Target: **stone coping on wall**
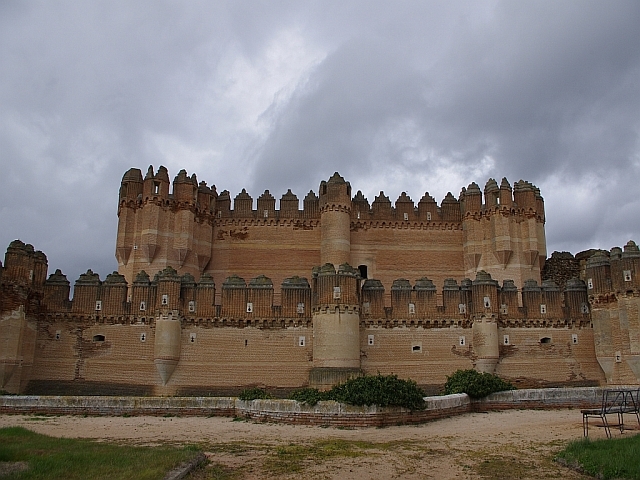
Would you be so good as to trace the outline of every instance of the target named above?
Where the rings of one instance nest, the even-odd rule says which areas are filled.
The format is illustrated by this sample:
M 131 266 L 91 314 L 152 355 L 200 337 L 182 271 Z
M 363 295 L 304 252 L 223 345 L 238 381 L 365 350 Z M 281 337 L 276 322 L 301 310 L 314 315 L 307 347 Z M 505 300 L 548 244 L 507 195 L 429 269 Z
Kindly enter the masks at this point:
M 344 427 L 363 427 L 421 423 L 431 420 L 469 412 L 516 409 L 590 408 L 600 406 L 603 387 L 577 387 L 571 388 L 527 389 L 495 393 L 482 399 L 472 400 L 465 394 L 425 397 L 426 409 L 419 411 L 410 411 L 404 408 L 369 406 L 353 406 L 331 401 L 320 402 L 313 407 L 293 400 L 262 400 L 244 401 L 234 397 L 128 397 L 106 396 L 28 396 L 14 395 L 0 396 L 0 414 L 92 415 L 133 415 L 220 416 L 247 418 L 254 421 Z M 637 386 L 616 386 L 615 388 L 637 389 Z

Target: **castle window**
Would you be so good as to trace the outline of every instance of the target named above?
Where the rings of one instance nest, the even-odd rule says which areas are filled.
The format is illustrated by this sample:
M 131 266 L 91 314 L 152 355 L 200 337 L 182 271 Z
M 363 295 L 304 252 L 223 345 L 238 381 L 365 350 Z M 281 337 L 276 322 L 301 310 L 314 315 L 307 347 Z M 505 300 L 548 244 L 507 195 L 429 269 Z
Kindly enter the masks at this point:
M 369 346 L 373 346 L 374 344 L 374 335 L 368 335 L 368 344 Z
M 196 333 L 190 333 L 190 343 L 195 343 L 196 339 Z
M 590 277 L 587 281 L 588 290 L 589 289 L 593 289 L 593 281 Z
M 462 303 L 461 302 L 458 306 L 459 310 L 459 314 L 466 314 L 466 304 Z
M 578 342 L 578 335 L 576 334 L 572 334 L 572 342 L 573 344 L 577 344 Z
M 252 302 L 248 302 L 246 306 L 246 312 L 248 313 L 252 313 L 253 311 L 253 304 Z
M 412 352 L 415 353 L 421 353 L 422 351 L 422 344 L 413 344 L 412 347 Z
M 363 314 L 369 314 L 370 312 L 370 302 L 364 302 L 362 305 L 363 310 Z
M 409 314 L 415 314 L 415 304 L 413 303 L 409 303 L 408 306 Z
M 624 280 L 625 281 L 630 282 L 632 279 L 631 272 L 630 270 L 626 270 L 623 272 Z
M 508 314 L 508 305 L 504 304 L 502 304 L 501 307 L 501 314 L 506 315 Z
M 360 212 L 358 211 L 356 216 L 358 220 L 359 218 L 360 220 Z
M 303 303 L 298 303 L 297 306 L 297 313 L 300 314 L 304 314 L 305 308 L 305 304 Z
M 587 303 L 582 303 L 581 306 L 581 313 L 586 314 L 590 313 L 589 312 L 589 307 Z
M 546 306 L 545 304 L 541 304 L 540 307 L 540 313 L 542 314 L 546 314 L 547 312 Z
M 460 336 L 459 339 L 459 345 L 461 346 L 465 346 L 466 344 L 466 340 L 465 336 Z
M 134 244 L 133 249 L 133 250 L 137 250 L 138 248 L 138 246 Z
M 491 306 L 490 297 L 486 296 L 484 298 L 484 307 L 486 308 L 490 308 Z
M 504 335 L 503 338 L 503 344 L 506 345 L 510 345 L 510 340 L 509 335 Z
M 159 194 L 159 191 L 160 187 L 159 183 L 155 183 L 154 186 L 154 194 Z
M 162 296 L 161 303 L 163 305 L 168 305 L 169 301 L 169 298 L 167 294 L 163 294 Z
M 96 300 L 95 309 L 97 311 L 101 311 L 102 307 L 102 301 L 98 300 L 97 302 Z
M 188 311 L 192 313 L 195 312 L 195 301 L 189 301 L 188 306 Z
M 367 276 L 368 273 L 367 270 L 367 265 L 359 265 L 358 268 L 361 278 L 365 279 L 369 278 Z
M 93 342 L 104 342 L 105 340 L 105 336 L 100 334 L 93 336 Z
M 299 336 L 298 342 L 298 346 L 303 347 L 305 346 L 306 341 L 306 337 L 304 336 Z
M 336 286 L 334 287 L 333 288 L 333 299 L 340 299 L 341 297 L 341 290 L 340 286 Z
M 404 220 L 406 221 L 410 220 L 409 219 L 408 213 L 404 213 L 403 216 Z
M 55 338 L 56 340 L 60 340 L 61 336 L 61 332 L 59 329 L 57 332 L 56 330 Z
M 245 339 L 244 344 L 245 347 L 249 346 L 248 345 L 248 341 L 249 340 Z
M 30 281 L 33 280 L 33 270 L 30 270 L 29 273 L 29 279 Z
M 431 216 L 431 212 L 427 212 L 427 221 L 431 221 L 432 217 Z
M 544 337 L 540 339 L 540 343 L 543 344 L 550 344 L 551 342 L 551 338 L 549 337 Z
M 268 210 L 264 210 L 263 214 L 264 218 L 268 218 L 269 214 Z
M 622 356 L 620 351 L 616 351 L 618 352 L 615 352 L 615 362 L 617 363 L 621 363 L 622 361 Z
M 141 301 L 140 304 L 140 308 L 139 306 L 140 311 L 145 311 L 146 309 L 146 303 L 145 301 Z
M 140 340 L 141 342 L 145 342 L 146 340 L 146 332 L 145 334 L 144 332 L 140 334 Z

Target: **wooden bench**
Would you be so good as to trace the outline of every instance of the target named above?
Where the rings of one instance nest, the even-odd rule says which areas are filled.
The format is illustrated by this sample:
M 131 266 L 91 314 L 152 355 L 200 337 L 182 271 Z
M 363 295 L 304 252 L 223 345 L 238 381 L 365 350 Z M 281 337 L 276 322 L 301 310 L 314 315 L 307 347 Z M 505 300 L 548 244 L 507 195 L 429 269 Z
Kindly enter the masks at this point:
M 589 418 L 599 417 L 603 423 L 595 426 L 604 427 L 607 438 L 611 438 L 610 428 L 615 427 L 619 428 L 621 433 L 625 431 L 624 418 L 624 414 L 635 414 L 639 427 L 640 425 L 640 389 L 631 390 L 625 389 L 605 389 L 603 392 L 601 407 L 596 409 L 585 409 L 581 410 L 583 417 L 583 433 L 586 438 L 588 436 Z M 617 423 L 609 423 L 607 415 L 616 415 Z

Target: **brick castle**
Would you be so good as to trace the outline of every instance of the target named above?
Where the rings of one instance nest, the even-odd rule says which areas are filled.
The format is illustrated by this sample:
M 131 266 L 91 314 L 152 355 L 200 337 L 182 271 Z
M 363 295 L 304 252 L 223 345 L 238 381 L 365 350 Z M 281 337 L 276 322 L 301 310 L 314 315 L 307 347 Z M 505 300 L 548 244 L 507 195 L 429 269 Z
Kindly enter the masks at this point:
M 403 192 L 393 204 L 382 191 L 371 203 L 337 173 L 300 201 L 290 190 L 282 196 L 276 210 L 276 200 L 267 190 L 255 200 L 244 190 L 232 200 L 228 191 L 219 192 L 181 170 L 171 185 L 166 168 L 150 169 L 144 177 L 138 168 L 126 171 L 120 187 L 116 252 L 119 268 L 102 281 L 90 269 L 75 282 L 72 301 L 69 280 L 58 270 L 47 277 L 47 256 L 18 240 L 11 242 L 0 270 L 0 390 L 12 393 L 57 394 L 201 395 L 232 394 L 254 385 L 285 391 L 308 385 L 324 388 L 360 373 L 392 373 L 415 380 L 429 391 L 437 391 L 454 370 L 471 368 L 496 373 L 520 386 L 634 384 L 640 381 L 640 251 L 634 242 L 610 251 L 589 251 L 577 256 L 554 253 L 547 261 L 544 204 L 538 188 L 527 182 L 487 181 L 483 193 L 475 182 L 462 190 L 457 200 L 450 192 L 439 205 L 427 192 L 417 204 Z

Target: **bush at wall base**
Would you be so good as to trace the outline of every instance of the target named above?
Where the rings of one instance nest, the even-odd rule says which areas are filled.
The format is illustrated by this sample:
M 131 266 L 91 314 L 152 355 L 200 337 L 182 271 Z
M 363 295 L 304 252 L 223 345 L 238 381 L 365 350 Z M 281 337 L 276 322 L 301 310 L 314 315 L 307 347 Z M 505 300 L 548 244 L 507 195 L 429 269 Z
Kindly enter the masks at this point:
M 491 393 L 515 389 L 515 387 L 510 383 L 493 374 L 487 373 L 480 373 L 472 369 L 466 370 L 458 370 L 450 376 L 447 376 L 447 380 L 445 384 L 444 391 L 444 395 L 452 394 L 465 393 L 472 398 L 483 398 Z

